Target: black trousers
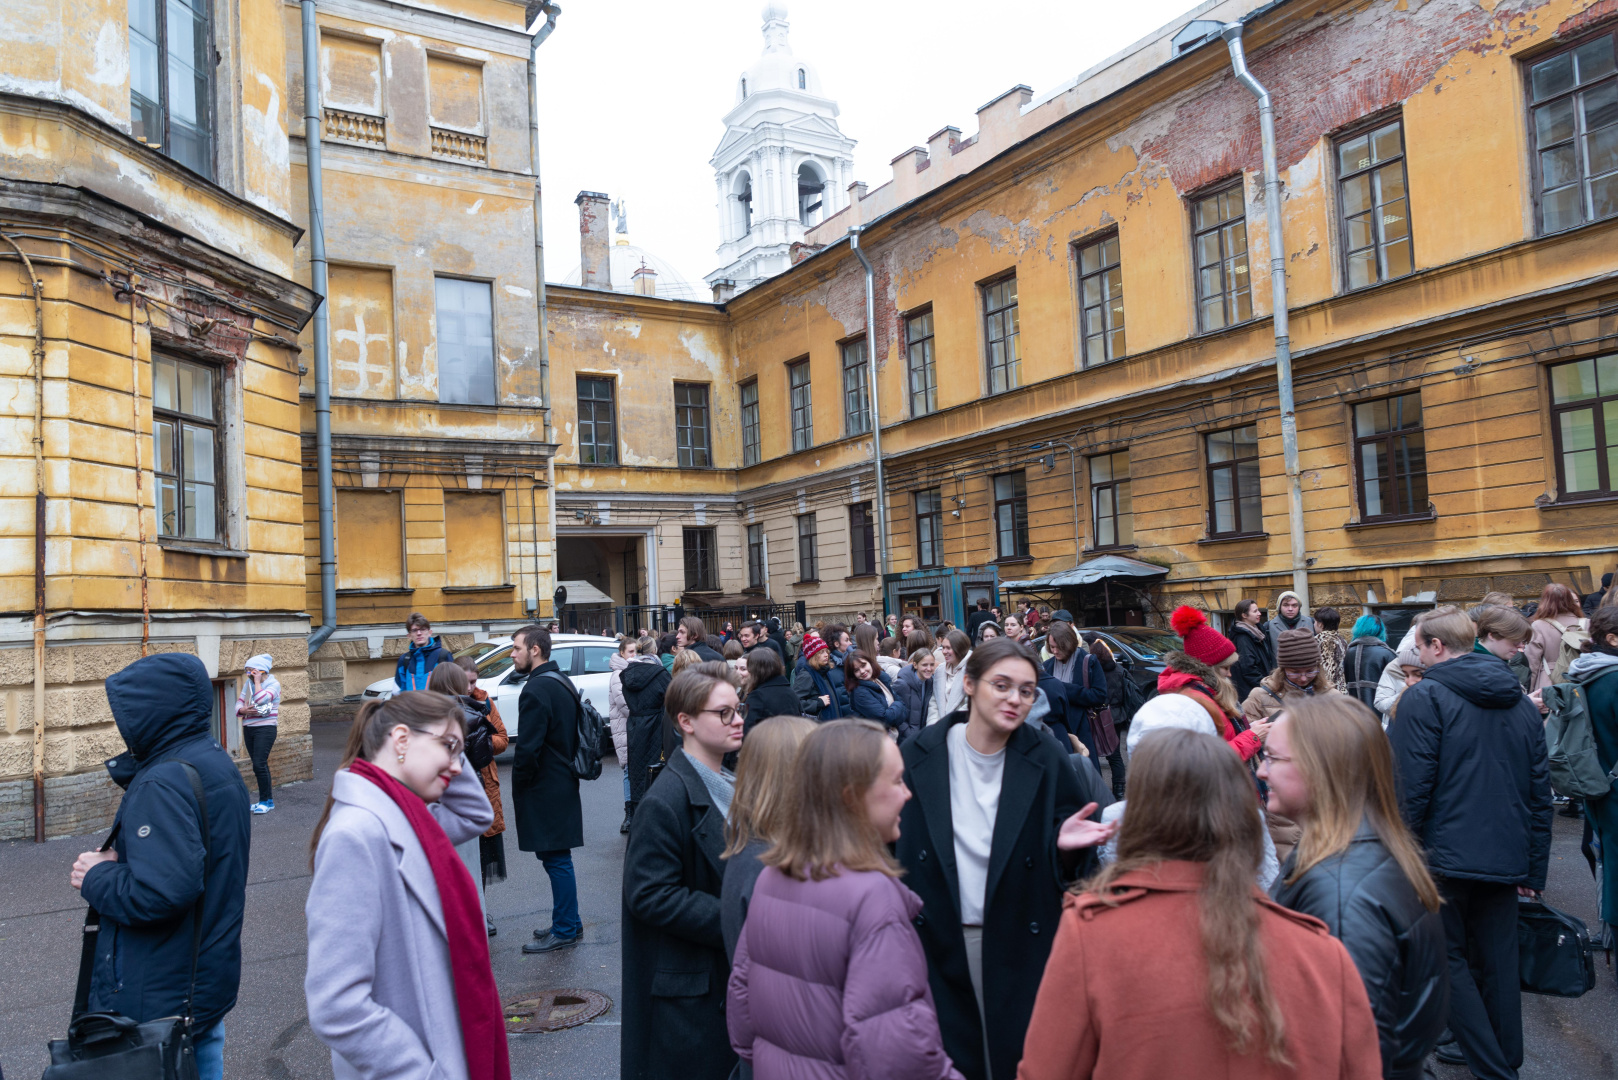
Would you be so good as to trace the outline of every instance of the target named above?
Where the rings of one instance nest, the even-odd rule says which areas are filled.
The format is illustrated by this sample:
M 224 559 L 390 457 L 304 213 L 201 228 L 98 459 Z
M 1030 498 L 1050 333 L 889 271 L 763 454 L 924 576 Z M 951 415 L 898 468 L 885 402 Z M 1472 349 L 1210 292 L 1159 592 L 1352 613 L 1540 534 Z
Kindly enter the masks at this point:
M 278 726 L 273 724 L 242 727 L 242 736 L 250 757 L 258 787 L 259 801 L 266 802 L 273 799 L 272 780 L 268 762 L 269 756 L 277 735 Z
M 1447 940 L 1451 986 L 1449 1024 L 1472 1073 L 1481 1080 L 1516 1080 L 1524 1055 L 1517 930 L 1517 893 L 1514 885 L 1435 877 L 1444 902 L 1441 912 Z

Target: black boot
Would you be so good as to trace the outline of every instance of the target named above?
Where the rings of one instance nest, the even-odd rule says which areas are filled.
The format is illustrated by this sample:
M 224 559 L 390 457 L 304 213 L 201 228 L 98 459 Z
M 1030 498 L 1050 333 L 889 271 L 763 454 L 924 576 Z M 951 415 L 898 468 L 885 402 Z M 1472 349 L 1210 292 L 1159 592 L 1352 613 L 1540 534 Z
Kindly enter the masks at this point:
M 634 804 L 631 802 L 624 802 L 625 812 L 623 821 L 620 828 L 620 834 L 626 834 L 630 831 Z

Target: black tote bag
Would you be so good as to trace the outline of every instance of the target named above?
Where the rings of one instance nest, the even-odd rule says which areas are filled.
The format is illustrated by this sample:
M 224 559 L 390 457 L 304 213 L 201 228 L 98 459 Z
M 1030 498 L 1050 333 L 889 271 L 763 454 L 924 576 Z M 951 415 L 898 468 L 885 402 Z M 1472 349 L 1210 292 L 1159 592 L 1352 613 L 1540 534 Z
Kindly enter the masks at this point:
M 1585 924 L 1576 917 L 1541 902 L 1519 902 L 1518 929 L 1520 983 L 1523 992 L 1565 997 L 1579 997 L 1594 987 L 1596 976 L 1594 956 L 1596 948 Z

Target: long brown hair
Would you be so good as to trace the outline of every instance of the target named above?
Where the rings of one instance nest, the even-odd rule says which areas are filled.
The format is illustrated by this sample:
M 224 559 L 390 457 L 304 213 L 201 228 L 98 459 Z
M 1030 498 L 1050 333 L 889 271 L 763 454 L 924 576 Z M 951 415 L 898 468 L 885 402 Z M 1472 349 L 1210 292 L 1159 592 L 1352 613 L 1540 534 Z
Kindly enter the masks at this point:
M 1532 621 L 1552 619 L 1564 614 L 1582 617 L 1582 606 L 1578 595 L 1566 585 L 1553 582 L 1544 586 Z
M 835 875 L 839 866 L 850 871 L 877 871 L 897 878 L 902 873 L 864 810 L 864 798 L 880 774 L 887 734 L 881 726 L 868 720 L 836 720 L 817 725 L 804 741 L 794 761 L 794 796 L 771 846 L 760 859 L 796 880 L 823 880 Z
M 464 734 L 463 712 L 458 702 L 442 693 L 428 690 L 398 692 L 388 699 L 373 699 L 362 704 L 355 715 L 337 772 L 345 770 L 359 757 L 372 761 L 383 749 L 393 728 L 402 724 L 414 732 L 430 732 L 433 727 L 447 720 Z M 310 866 L 312 871 L 318 845 L 334 804 L 333 796 L 329 792 L 324 807 L 314 829 L 310 843 Z M 453 665 L 440 664 L 439 668 Z
M 1346 850 L 1363 821 L 1369 824 L 1430 911 L 1437 911 L 1441 899 L 1421 851 L 1400 816 L 1390 744 L 1376 717 L 1358 700 L 1350 695 L 1335 694 L 1316 698 L 1294 698 L 1285 708 L 1292 753 L 1308 785 L 1310 807 L 1296 851 L 1294 868 L 1287 881 L 1295 881 L 1313 866 Z
M 747 654 L 747 677 L 742 692 L 744 697 L 766 681 L 785 675 L 785 668 L 782 660 L 774 648 L 765 645 L 756 647 Z
M 437 664 L 429 677 L 427 690 L 451 696 L 467 696 L 470 691 L 470 682 L 464 669 L 453 661 L 444 661 Z
M 1296 686 L 1286 678 L 1286 669 L 1278 666 L 1263 680 L 1263 684 L 1279 699 L 1290 694 L 1295 696 L 1302 695 L 1305 689 L 1310 689 L 1316 694 L 1324 694 L 1336 690 L 1323 665 L 1316 671 L 1316 676 L 1309 688 Z
M 1263 851 L 1261 816 L 1255 803 L 1251 775 L 1221 738 L 1197 732 L 1170 728 L 1147 735 L 1131 758 L 1129 799 L 1118 837 L 1118 859 L 1076 889 L 1115 905 L 1114 884 L 1124 874 L 1176 859 L 1207 865 L 1199 894 L 1201 941 L 1208 969 L 1205 1001 L 1236 1054 L 1247 1054 L 1256 1048 L 1275 1064 L 1288 1065 L 1283 1018 L 1269 986 L 1259 928 L 1260 909 L 1254 886 Z
M 817 728 L 815 722 L 800 716 L 782 716 L 764 719 L 748 732 L 739 753 L 735 773 L 735 788 L 725 828 L 727 845 L 721 857 L 728 859 L 739 853 L 754 839 L 773 840 L 779 835 L 783 818 L 792 801 L 793 763 L 805 738 Z M 772 649 L 763 649 L 761 653 L 774 654 Z

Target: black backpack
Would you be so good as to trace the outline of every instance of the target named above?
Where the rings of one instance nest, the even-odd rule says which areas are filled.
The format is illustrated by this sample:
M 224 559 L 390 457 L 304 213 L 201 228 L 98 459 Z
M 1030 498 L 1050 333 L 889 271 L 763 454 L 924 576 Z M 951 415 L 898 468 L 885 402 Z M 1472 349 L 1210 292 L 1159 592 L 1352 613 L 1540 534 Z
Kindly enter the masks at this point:
M 570 679 L 559 671 L 546 671 L 544 675 L 553 678 L 566 687 L 577 705 L 577 729 L 578 743 L 570 765 L 575 776 L 581 780 L 593 780 L 599 778 L 602 772 L 600 746 L 608 724 L 593 705 L 582 697 Z

